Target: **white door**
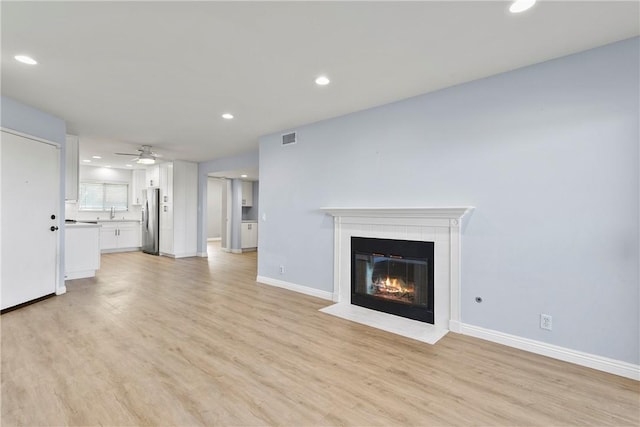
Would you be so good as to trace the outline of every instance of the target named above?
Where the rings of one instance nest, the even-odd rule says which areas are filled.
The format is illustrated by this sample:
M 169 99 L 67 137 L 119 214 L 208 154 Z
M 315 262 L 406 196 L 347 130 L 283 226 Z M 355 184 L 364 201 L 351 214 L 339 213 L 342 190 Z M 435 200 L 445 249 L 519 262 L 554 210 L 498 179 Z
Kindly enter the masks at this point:
M 1 190 L 1 294 L 0 308 L 5 309 L 56 292 L 58 255 L 59 195 L 59 154 L 56 146 L 2 131 L 0 140 Z

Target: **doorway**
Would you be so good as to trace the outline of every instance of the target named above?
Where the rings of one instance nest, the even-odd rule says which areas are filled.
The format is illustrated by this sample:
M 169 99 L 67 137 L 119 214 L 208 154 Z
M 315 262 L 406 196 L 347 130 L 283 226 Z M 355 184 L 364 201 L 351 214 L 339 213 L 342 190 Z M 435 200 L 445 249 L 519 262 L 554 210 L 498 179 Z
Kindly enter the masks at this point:
M 231 194 L 230 187 L 231 181 L 225 178 L 209 176 L 207 180 L 207 194 L 206 237 L 207 242 L 216 241 L 220 241 L 221 248 L 226 251 L 230 251 L 230 246 L 229 239 L 230 233 L 231 203 L 228 199 Z

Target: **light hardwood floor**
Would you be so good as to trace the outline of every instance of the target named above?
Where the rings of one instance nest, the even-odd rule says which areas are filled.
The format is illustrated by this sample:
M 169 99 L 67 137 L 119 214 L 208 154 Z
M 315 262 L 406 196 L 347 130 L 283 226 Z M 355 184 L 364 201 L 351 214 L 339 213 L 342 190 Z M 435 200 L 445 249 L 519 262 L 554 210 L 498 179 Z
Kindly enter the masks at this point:
M 173 259 L 137 253 L 103 255 L 98 277 L 67 282 L 67 293 L 1 316 L 2 343 L 1 404 L 1 426 L 26 425 L 237 425 L 248 426 L 271 425 L 296 426 L 333 425 L 387 426 L 430 425 L 540 425 L 640 425 L 640 386 L 637 382 L 465 336 L 450 334 L 433 346 L 346 321 L 317 311 L 330 302 L 256 283 L 256 253 L 237 255 L 222 253 L 213 242 L 209 258 Z

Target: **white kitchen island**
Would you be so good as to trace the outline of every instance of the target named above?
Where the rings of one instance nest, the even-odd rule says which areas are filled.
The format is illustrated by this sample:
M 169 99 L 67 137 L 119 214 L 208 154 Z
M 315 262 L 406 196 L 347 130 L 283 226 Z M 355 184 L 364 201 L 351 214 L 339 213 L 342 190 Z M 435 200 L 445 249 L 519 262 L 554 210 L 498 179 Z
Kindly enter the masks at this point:
M 65 225 L 65 280 L 69 280 L 81 278 L 94 277 L 97 271 L 100 267 L 100 233 L 101 227 L 99 224 L 87 223 L 71 223 Z

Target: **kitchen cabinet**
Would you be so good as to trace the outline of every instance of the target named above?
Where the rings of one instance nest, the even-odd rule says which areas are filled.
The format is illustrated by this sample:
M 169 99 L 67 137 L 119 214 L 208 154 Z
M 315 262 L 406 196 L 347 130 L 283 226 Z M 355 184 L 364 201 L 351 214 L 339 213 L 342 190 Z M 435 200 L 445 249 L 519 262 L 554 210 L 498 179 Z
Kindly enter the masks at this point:
M 160 172 L 159 165 L 155 165 L 148 167 L 146 170 L 146 174 L 145 187 L 159 187 L 159 183 L 160 179 L 159 180 Z
M 241 249 L 245 250 L 257 249 L 258 237 L 258 222 L 243 222 L 241 226 Z
M 253 182 L 249 181 L 242 181 L 241 187 L 242 193 L 242 207 L 252 207 L 253 205 Z
M 132 171 L 132 205 L 141 205 L 143 200 L 142 191 L 147 188 L 146 185 L 146 170 L 142 169 L 137 169 Z
M 165 203 L 173 204 L 173 163 L 164 163 L 159 166 L 159 174 L 160 200 L 161 203 Z
M 100 248 L 102 252 L 119 252 L 140 250 L 141 242 L 140 222 L 136 221 L 110 221 L 108 222 L 98 222 L 101 226 L 100 237 Z
M 173 163 L 162 163 L 159 168 L 160 204 L 160 218 L 159 222 L 160 232 L 160 236 L 159 249 L 161 254 L 171 255 L 175 255 L 173 233 L 174 226 L 173 211 Z
M 69 280 L 90 277 L 94 277 L 96 272 L 100 267 L 100 233 L 101 227 L 97 224 L 76 223 L 76 224 L 65 224 L 65 280 Z
M 66 135 L 65 148 L 65 200 L 74 201 L 78 200 L 79 178 L 79 138 L 75 135 Z
M 197 163 L 182 161 L 174 161 L 162 164 L 159 172 L 160 190 L 160 223 L 159 242 L 160 254 L 177 258 L 197 256 L 197 190 L 198 186 Z

